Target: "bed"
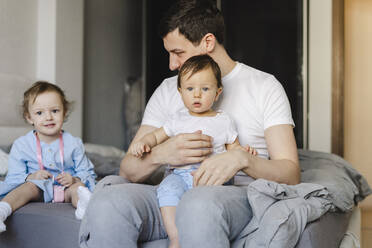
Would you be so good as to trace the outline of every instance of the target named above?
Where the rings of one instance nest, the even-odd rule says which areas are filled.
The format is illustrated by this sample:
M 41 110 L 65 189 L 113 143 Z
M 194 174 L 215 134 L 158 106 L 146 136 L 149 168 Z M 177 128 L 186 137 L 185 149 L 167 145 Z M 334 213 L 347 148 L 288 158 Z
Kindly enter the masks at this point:
M 7 231 L 0 235 L 0 247 L 7 248 L 57 247 L 70 248 L 79 247 L 78 235 L 80 223 L 74 216 L 74 210 L 70 203 L 30 203 L 14 212 L 6 221 Z M 328 212 L 318 219 L 307 224 L 295 247 L 300 248 L 325 248 L 340 247 L 345 248 L 360 247 L 361 219 L 360 209 L 356 206 L 346 212 Z M 0 80 L 0 117 L 0 160 L 0 181 L 5 176 L 6 170 L 5 163 L 7 154 L 14 139 L 26 133 L 31 128 L 22 120 L 19 107 L 21 97 L 24 91 L 30 84 L 21 78 L 12 77 L 1 75 Z M 95 170 L 99 178 L 109 175 L 118 173 L 119 165 L 124 152 L 112 147 L 90 144 L 86 144 L 87 155 L 95 165 Z M 310 168 L 315 161 L 314 157 L 322 156 L 321 160 L 337 161 L 343 159 L 334 155 L 310 151 L 300 150 L 299 154 L 302 166 Z M 361 200 L 372 192 L 363 178 L 358 173 L 354 179 L 358 191 L 354 198 L 355 203 Z M 140 244 L 139 247 L 163 248 L 167 247 L 167 240 L 159 240 Z

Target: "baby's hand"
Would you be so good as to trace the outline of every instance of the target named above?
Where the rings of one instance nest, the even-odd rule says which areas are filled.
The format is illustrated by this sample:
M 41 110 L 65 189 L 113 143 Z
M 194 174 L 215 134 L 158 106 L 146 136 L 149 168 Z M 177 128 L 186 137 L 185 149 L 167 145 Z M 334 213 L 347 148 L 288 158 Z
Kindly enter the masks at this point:
M 248 145 L 247 144 L 244 148 L 244 150 L 251 154 L 255 156 L 257 155 L 257 153 L 256 149 L 253 148 Z
M 52 178 L 52 173 L 51 175 L 48 171 L 44 170 L 40 170 L 36 172 L 29 175 L 28 175 L 26 179 L 37 180 L 44 180 L 50 178 Z
M 62 172 L 64 173 L 59 174 L 56 178 L 56 181 L 63 186 L 67 187 L 71 186 L 74 182 L 74 180 L 72 176 L 68 173 Z
M 130 147 L 128 151 L 131 154 L 139 158 L 142 157 L 143 153 L 152 151 L 149 145 L 144 143 L 145 142 L 138 141 L 140 142 L 133 143 Z

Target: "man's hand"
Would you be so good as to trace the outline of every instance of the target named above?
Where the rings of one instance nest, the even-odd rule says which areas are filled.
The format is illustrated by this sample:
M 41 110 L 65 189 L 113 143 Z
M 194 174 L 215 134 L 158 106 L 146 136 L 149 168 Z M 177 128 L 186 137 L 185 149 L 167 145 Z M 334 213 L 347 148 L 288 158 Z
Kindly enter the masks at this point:
M 73 177 L 68 173 L 64 173 L 64 172 L 60 174 L 56 177 L 56 181 L 63 186 L 68 187 L 72 185 L 75 181 Z
M 152 149 L 156 156 L 155 161 L 160 164 L 170 164 L 174 166 L 187 164 L 198 163 L 206 159 L 208 155 L 212 153 L 212 139 L 210 136 L 202 134 L 201 131 L 195 131 L 197 132 L 186 134 L 180 134 L 169 139 L 163 143 L 157 146 Z
M 33 180 L 44 180 L 50 178 L 52 178 L 52 174 L 45 170 L 40 170 L 27 176 L 26 180 L 30 179 Z
M 204 185 L 208 186 L 215 185 L 221 185 L 226 182 L 230 179 L 239 171 L 245 167 L 250 155 L 251 156 L 255 156 L 245 150 L 241 149 L 233 149 L 223 153 L 217 154 L 203 161 L 200 167 L 193 174 L 193 186 L 200 186 Z

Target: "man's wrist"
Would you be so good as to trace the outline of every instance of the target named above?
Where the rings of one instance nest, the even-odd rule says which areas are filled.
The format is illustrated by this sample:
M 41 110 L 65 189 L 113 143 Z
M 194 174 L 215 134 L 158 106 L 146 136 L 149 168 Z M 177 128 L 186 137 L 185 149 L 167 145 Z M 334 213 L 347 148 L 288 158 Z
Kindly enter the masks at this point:
M 238 159 L 238 163 L 236 163 L 239 167 L 239 171 L 244 171 L 248 169 L 253 162 L 252 159 L 255 157 L 246 151 L 238 149 L 240 150 L 236 150 L 237 153 L 238 151 L 239 156 L 234 156 Z
M 149 157 L 150 155 L 150 161 L 152 165 L 159 167 L 168 163 L 164 160 L 165 158 L 165 156 L 162 156 L 161 153 L 161 145 L 156 145 L 158 146 L 153 147 L 151 151 L 148 155 Z

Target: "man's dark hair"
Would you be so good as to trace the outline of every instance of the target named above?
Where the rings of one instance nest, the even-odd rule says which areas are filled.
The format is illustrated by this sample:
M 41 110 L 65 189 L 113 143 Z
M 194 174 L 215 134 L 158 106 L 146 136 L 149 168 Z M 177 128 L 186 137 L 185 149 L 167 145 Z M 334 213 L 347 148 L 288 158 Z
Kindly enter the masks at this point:
M 203 37 L 208 33 L 212 33 L 220 44 L 223 44 L 225 28 L 223 16 L 214 3 L 209 0 L 179 0 L 170 7 L 161 20 L 159 26 L 159 35 L 163 38 L 169 33 L 177 29 L 179 29 L 180 34 L 184 35 L 187 39 L 195 45 L 199 45 Z
M 179 71 L 177 81 L 177 87 L 181 89 L 181 82 L 184 78 L 187 73 L 191 72 L 191 74 L 187 77 L 189 78 L 193 75 L 198 72 L 206 69 L 211 68 L 214 75 L 216 79 L 218 88 L 222 88 L 221 76 L 221 72 L 219 67 L 217 63 L 208 55 L 198 55 L 196 56 L 190 57 L 182 66 Z

